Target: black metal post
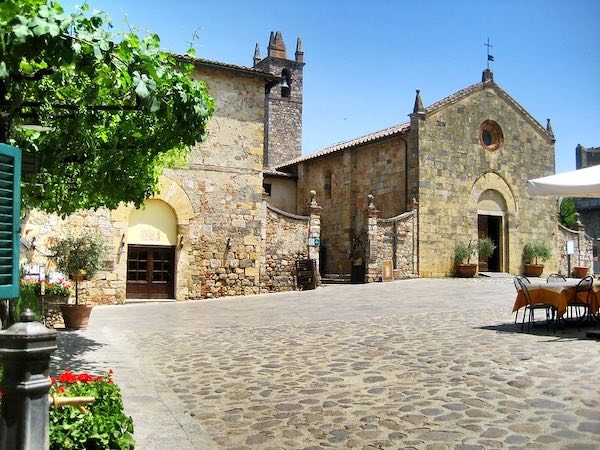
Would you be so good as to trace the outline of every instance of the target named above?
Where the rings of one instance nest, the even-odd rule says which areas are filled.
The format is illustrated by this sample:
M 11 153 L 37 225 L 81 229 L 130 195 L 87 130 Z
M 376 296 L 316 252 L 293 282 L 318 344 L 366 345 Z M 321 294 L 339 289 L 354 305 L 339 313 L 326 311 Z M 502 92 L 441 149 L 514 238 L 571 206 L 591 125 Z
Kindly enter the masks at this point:
M 48 394 L 51 383 L 49 372 L 50 355 L 56 350 L 57 331 L 49 329 L 35 321 L 35 315 L 28 309 L 20 316 L 20 321 L 0 333 L 0 354 L 4 368 L 3 380 L 0 388 L 3 393 L 0 423 L 0 450 L 44 450 L 49 448 L 49 398 Z

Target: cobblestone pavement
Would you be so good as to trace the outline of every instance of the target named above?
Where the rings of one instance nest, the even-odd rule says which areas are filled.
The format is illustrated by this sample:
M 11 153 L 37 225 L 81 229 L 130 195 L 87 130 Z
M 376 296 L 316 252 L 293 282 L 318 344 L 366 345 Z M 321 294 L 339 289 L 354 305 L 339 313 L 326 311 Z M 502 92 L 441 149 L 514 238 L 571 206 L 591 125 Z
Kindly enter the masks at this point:
M 123 386 L 126 403 L 136 422 L 139 448 L 207 448 L 208 440 L 192 442 L 196 434 L 205 432 L 216 448 L 356 448 L 479 449 L 507 448 L 600 449 L 600 342 L 582 339 L 585 332 L 574 327 L 554 333 L 542 327 L 521 334 L 510 311 L 515 295 L 511 279 L 422 279 L 364 285 L 331 286 L 312 291 L 168 304 L 150 304 L 95 308 L 89 330 L 78 336 L 93 341 L 101 334 L 108 339 L 103 349 L 90 348 L 86 359 L 93 362 L 97 355 L 111 355 L 117 374 L 137 364 L 145 379 L 130 378 Z M 159 419 L 144 414 L 144 405 L 163 402 L 191 437 L 189 444 L 148 444 L 159 430 L 168 433 L 170 428 L 147 422 Z M 145 396 L 138 392 L 149 379 L 163 381 Z

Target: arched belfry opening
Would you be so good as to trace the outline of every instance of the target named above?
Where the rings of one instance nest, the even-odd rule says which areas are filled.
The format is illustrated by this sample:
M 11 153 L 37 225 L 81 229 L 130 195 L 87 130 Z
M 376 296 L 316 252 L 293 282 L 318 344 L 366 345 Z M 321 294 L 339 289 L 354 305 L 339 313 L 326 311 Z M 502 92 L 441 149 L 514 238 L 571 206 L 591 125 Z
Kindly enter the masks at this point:
M 281 78 L 282 78 L 281 85 L 281 96 L 284 97 L 290 97 L 291 91 L 292 80 L 290 71 L 286 68 L 285 67 L 282 71 Z
M 478 238 L 481 239 L 488 237 L 493 241 L 496 246 L 494 253 L 488 259 L 480 258 L 479 263 L 479 272 L 502 272 L 507 270 L 506 251 L 508 239 L 507 232 L 507 204 L 502 194 L 498 191 L 491 189 L 487 189 L 481 193 L 478 201 L 477 208 Z
M 133 210 L 129 216 L 126 242 L 128 243 L 127 254 L 127 275 L 126 298 L 175 298 L 175 251 L 177 243 L 177 217 L 172 207 L 162 200 L 150 199 L 145 202 L 142 208 Z

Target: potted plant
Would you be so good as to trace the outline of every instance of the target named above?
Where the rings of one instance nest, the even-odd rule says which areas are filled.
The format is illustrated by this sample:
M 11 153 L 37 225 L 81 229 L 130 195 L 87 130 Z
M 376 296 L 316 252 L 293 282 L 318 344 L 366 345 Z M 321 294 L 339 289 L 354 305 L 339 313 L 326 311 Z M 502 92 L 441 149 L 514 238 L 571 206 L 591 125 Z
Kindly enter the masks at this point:
M 473 255 L 475 251 L 475 246 L 472 245 L 470 240 L 468 244 L 458 243 L 455 247 L 454 253 L 456 272 L 457 277 L 471 277 L 475 276 L 477 269 L 477 263 L 471 263 L 470 260 Z
M 539 263 L 549 259 L 552 254 L 550 248 L 545 242 L 537 241 L 538 242 L 528 243 L 524 246 L 523 250 L 524 272 L 525 276 L 538 277 L 543 273 L 544 265 Z
M 104 242 L 98 234 L 86 233 L 78 236 L 70 235 L 58 240 L 50 249 L 58 269 L 63 272 L 68 274 L 75 280 L 75 305 L 61 305 L 61 310 L 66 328 L 82 329 L 87 326 L 92 307 L 87 305 L 80 305 L 79 298 L 79 285 L 84 278 L 91 279 L 100 268 L 100 264 L 105 252 Z
M 584 278 L 588 275 L 589 269 L 589 267 L 583 266 L 576 266 L 574 267 L 573 268 L 573 276 L 576 278 Z
M 482 258 L 487 260 L 494 252 L 497 247 L 496 246 L 490 237 L 485 237 L 487 238 L 479 239 L 478 242 L 477 247 L 479 258 L 482 259 Z

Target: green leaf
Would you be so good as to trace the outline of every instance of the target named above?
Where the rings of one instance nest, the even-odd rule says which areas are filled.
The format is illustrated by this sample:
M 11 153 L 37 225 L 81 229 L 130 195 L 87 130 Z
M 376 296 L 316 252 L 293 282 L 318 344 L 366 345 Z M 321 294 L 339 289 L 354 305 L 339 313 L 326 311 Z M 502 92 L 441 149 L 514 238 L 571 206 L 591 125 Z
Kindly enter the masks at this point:
M 9 73 L 7 69 L 6 63 L 3 61 L 1 61 L 0 64 L 0 79 L 4 79 L 8 77 Z
M 24 42 L 27 37 L 29 36 L 33 36 L 33 32 L 27 26 L 23 24 L 18 24 L 20 25 L 15 25 L 13 28 L 13 32 L 19 43 Z

